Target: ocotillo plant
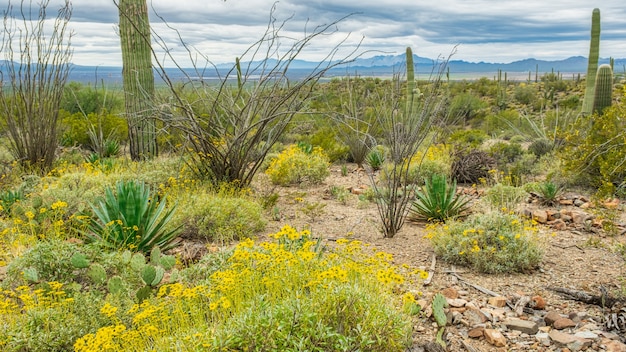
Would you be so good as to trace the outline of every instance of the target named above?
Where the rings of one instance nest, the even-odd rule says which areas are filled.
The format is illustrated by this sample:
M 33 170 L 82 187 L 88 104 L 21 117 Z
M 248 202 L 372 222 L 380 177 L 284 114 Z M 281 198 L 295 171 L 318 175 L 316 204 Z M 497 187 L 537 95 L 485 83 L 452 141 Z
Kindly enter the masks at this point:
M 598 68 L 595 81 L 594 93 L 593 108 L 593 112 L 600 114 L 608 107 L 612 105 L 613 72 L 609 64 L 603 64 Z
M 591 34 L 590 49 L 588 61 L 588 67 L 586 79 L 586 88 L 583 102 L 582 111 L 585 114 L 591 114 L 593 110 L 595 77 L 598 66 L 600 34 L 600 10 L 596 7 L 592 13 L 592 21 Z
M 119 15 L 119 29 L 123 67 L 122 73 L 123 77 L 123 88 L 128 125 L 131 159 L 136 160 L 150 158 L 157 155 L 156 134 L 156 122 L 153 115 L 154 77 L 151 59 L 152 51 L 150 38 L 151 34 L 146 0 L 120 0 L 118 5 Z

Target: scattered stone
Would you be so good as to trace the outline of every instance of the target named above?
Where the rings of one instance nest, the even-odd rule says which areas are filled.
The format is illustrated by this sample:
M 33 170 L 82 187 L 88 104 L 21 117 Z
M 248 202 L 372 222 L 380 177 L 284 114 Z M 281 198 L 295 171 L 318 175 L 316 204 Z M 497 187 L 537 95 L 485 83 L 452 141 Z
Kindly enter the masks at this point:
M 560 201 L 559 199 L 559 204 L 565 206 L 570 206 L 574 205 L 574 201 L 571 199 L 561 199 Z
M 607 199 L 603 204 L 604 207 L 608 209 L 616 209 L 619 207 L 620 201 L 618 198 L 614 198 L 612 199 Z
M 572 221 L 576 224 L 583 224 L 585 221 L 590 220 L 591 220 L 591 218 L 587 213 L 579 211 L 573 211 L 572 214 Z
M 570 343 L 575 341 L 576 339 L 573 335 L 556 330 L 552 330 L 551 332 L 550 330 L 549 336 L 551 340 L 562 345 L 566 345 Z
M 447 287 L 441 291 L 442 295 L 443 295 L 447 298 L 452 299 L 457 299 L 459 296 L 459 294 L 457 290 L 451 287 Z
M 483 327 L 476 327 L 468 331 L 468 336 L 472 338 L 479 338 L 484 336 L 484 332 L 485 328 Z
M 548 226 L 549 225 L 556 230 L 561 231 L 566 230 L 567 228 L 567 224 L 564 220 L 560 219 L 556 219 L 552 221 L 551 221 L 548 222 Z
M 548 220 L 548 215 L 546 211 L 544 210 L 534 210 L 532 213 L 532 219 L 541 224 L 546 224 Z
M 448 305 L 451 307 L 464 307 L 467 303 L 467 301 L 463 299 L 458 298 L 456 299 L 452 299 L 448 298 L 447 301 Z
M 538 295 L 536 295 L 531 298 L 531 304 L 532 308 L 540 310 L 544 310 L 546 305 L 546 303 L 544 299 L 540 296 Z
M 495 329 L 484 329 L 484 333 L 485 339 L 488 343 L 497 347 L 502 347 L 506 345 L 506 339 L 502 334 L 501 332 Z
M 575 206 L 580 207 L 584 204 L 587 203 L 581 199 L 575 199 L 573 202 Z
M 601 345 L 603 345 L 606 352 L 626 352 L 626 344 L 619 342 L 621 341 L 613 340 L 606 340 L 602 339 Z
M 515 330 L 531 335 L 538 333 L 538 324 L 534 322 L 526 320 L 518 319 L 508 319 L 504 321 L 504 324 L 508 329 Z
M 551 326 L 555 323 L 554 322 L 562 318 L 562 316 L 558 313 L 554 311 L 550 311 L 544 316 L 544 320 L 547 325 Z
M 487 316 L 479 309 L 474 307 L 467 307 L 467 309 L 464 314 L 464 316 L 468 321 L 470 324 L 470 326 L 474 326 L 485 323 L 489 320 Z
M 546 332 L 538 332 L 535 336 L 536 340 L 542 345 L 545 346 L 550 346 L 551 342 L 551 340 L 548 333 Z
M 575 337 L 580 338 L 594 340 L 599 338 L 599 335 L 596 334 L 590 331 L 579 331 L 574 334 Z
M 582 204 L 579 207 L 582 209 L 587 209 L 592 208 L 594 207 L 592 203 L 590 202 L 586 202 Z
M 496 307 L 501 308 L 506 306 L 507 298 L 502 296 L 498 296 L 494 297 L 490 297 L 488 300 L 488 304 L 493 306 Z
M 572 319 L 568 318 L 561 318 L 557 320 L 552 324 L 555 329 L 560 330 L 571 327 L 575 327 L 577 325 L 576 324 Z

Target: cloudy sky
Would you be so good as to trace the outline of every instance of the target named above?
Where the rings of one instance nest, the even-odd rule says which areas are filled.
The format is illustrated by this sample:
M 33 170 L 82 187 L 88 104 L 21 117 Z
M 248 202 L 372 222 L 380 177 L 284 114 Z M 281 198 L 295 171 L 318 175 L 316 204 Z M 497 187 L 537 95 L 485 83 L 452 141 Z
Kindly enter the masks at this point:
M 345 1 L 305 0 L 176 0 L 148 0 L 152 27 L 183 66 L 189 61 L 174 28 L 187 46 L 193 48 L 195 57 L 203 56 L 215 63 L 231 62 L 261 37 L 268 25 L 271 9 L 275 5 L 274 16 L 278 22 L 287 21 L 281 32 L 283 37 L 300 39 L 315 26 L 329 24 L 346 16 L 351 16 L 338 22 L 335 30 L 317 38 L 298 57 L 307 60 L 319 60 L 324 58 L 332 48 L 340 43 L 343 52 L 350 52 L 360 42 L 359 52 L 365 52 L 364 57 L 401 54 L 410 45 L 416 55 L 432 58 L 449 55 L 454 46 L 459 45 L 453 59 L 505 63 L 526 58 L 554 60 L 577 55 L 588 56 L 591 16 L 593 7 L 600 7 L 602 27 L 600 57 L 626 57 L 626 7 L 621 0 L 592 1 L 588 0 L 372 0 Z M 112 0 L 74 0 L 71 26 L 75 33 L 72 42 L 74 50 L 73 62 L 82 65 L 121 65 L 119 38 L 116 33 L 117 9 Z M 51 0 L 51 8 L 62 0 Z M 5 9 L 9 0 L 0 0 Z

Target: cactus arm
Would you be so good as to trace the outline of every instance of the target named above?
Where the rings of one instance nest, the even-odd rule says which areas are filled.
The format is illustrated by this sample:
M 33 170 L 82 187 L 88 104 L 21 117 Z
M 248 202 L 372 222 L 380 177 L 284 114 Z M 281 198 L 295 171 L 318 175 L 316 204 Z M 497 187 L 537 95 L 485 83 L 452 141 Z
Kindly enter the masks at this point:
M 613 72 L 609 64 L 603 64 L 598 68 L 596 76 L 594 91 L 593 109 L 592 110 L 593 113 L 602 114 L 603 110 L 612 105 Z

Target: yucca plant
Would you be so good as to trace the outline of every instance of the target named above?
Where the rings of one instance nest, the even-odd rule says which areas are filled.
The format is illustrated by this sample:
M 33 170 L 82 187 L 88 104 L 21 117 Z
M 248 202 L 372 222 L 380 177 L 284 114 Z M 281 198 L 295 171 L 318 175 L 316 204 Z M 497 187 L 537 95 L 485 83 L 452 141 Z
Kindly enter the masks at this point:
M 90 220 L 88 237 L 102 243 L 108 247 L 118 249 L 129 249 L 148 254 L 155 247 L 159 247 L 163 251 L 176 247 L 179 243 L 177 237 L 180 227 L 169 229 L 165 226 L 171 219 L 176 207 L 173 206 L 166 210 L 166 200 L 164 196 L 159 202 L 151 194 L 150 188 L 144 182 L 126 181 L 117 181 L 115 194 L 109 186 L 105 191 L 105 197 L 95 205 L 91 205 L 95 217 Z
M 549 181 L 544 182 L 539 184 L 537 189 L 541 198 L 542 203 L 546 205 L 554 205 L 558 199 L 559 196 L 563 188 L 553 182 Z
M 422 190 L 416 192 L 416 199 L 409 210 L 409 217 L 415 221 L 445 221 L 450 218 L 456 217 L 464 214 L 469 208 L 469 203 L 470 199 L 456 194 L 456 180 L 449 185 L 445 175 L 433 174 L 430 179 L 425 179 L 425 184 Z
M 375 148 L 370 151 L 366 157 L 366 161 L 369 166 L 375 171 L 380 169 L 385 161 L 386 160 L 384 152 L 378 148 Z

